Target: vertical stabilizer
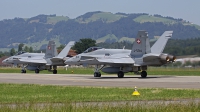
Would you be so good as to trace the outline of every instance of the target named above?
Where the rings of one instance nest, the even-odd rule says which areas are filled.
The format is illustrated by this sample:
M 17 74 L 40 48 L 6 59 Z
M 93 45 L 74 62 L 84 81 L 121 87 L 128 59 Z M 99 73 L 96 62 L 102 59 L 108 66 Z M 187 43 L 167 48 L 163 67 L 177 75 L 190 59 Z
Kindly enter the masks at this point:
M 138 31 L 138 33 L 134 43 L 133 44 L 132 50 L 131 53 L 131 57 L 136 58 L 142 57 L 144 54 L 149 53 L 151 52 L 149 40 L 148 36 L 148 32 L 144 31 Z
M 54 41 L 49 41 L 49 42 L 46 48 L 45 58 L 51 58 L 57 56 L 57 54 L 56 45 Z
M 71 48 L 75 43 L 75 41 L 70 41 L 60 53 L 59 53 L 57 57 L 59 58 L 63 58 L 67 56 L 68 53 Z
M 172 36 L 173 31 L 165 31 L 162 35 L 154 44 L 151 48 L 152 53 L 158 53 L 156 54 L 161 53 L 162 53 L 164 49 L 169 38 L 173 37 Z

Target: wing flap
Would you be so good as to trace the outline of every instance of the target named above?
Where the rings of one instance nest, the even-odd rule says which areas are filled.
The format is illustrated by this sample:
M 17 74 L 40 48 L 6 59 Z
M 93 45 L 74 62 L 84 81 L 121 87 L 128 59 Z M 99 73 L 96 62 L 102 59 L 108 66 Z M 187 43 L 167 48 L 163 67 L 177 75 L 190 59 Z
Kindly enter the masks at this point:
M 134 64 L 135 62 L 130 56 L 121 54 L 120 55 L 118 54 L 116 55 L 107 56 L 103 55 L 104 56 L 100 55 L 95 55 L 85 56 L 81 56 L 80 62 L 91 62 L 89 63 L 96 62 L 94 63 L 98 62 L 104 64 Z

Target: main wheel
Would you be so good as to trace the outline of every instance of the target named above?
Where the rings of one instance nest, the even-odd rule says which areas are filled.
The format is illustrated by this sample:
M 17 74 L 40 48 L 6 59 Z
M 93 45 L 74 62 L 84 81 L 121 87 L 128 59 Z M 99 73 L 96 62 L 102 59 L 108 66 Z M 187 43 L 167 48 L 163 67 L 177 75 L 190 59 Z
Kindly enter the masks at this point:
M 121 71 L 119 71 L 118 74 L 118 78 L 123 78 L 124 77 L 124 73 Z
M 94 72 L 94 77 L 98 77 L 98 72 Z
M 98 73 L 98 77 L 101 77 L 101 73 L 99 71 Z
M 147 76 L 147 72 L 146 71 L 142 71 L 141 73 L 141 77 L 144 78 L 148 77 Z
M 57 74 L 57 70 L 53 70 L 53 74 Z
M 39 73 L 39 69 L 35 69 L 35 73 Z

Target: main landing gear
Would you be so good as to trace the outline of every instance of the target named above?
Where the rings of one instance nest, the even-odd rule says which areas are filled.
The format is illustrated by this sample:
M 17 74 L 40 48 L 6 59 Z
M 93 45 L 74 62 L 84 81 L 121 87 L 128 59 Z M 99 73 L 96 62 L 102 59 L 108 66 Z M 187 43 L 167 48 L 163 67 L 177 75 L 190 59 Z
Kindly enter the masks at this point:
M 22 68 L 21 73 L 26 73 L 26 71 L 27 70 L 23 69 Z
M 124 76 L 124 72 L 123 71 L 119 71 L 117 75 L 118 75 L 118 78 L 123 78 Z
M 53 66 L 49 66 L 48 71 L 54 73 L 52 74 L 57 74 L 57 66 L 53 65 L 55 66 Z M 53 67 L 53 71 L 52 68 L 52 67 Z
M 57 74 L 57 70 L 55 70 L 57 69 L 53 70 L 53 74 Z
M 57 74 L 57 66 L 53 66 L 53 74 Z
M 147 72 L 146 71 L 142 71 L 141 73 L 140 71 L 141 77 L 142 78 L 146 78 L 147 76 Z M 124 76 L 124 72 L 123 71 L 119 71 L 117 75 L 118 75 L 118 78 L 123 78 Z
M 35 68 L 35 73 L 38 74 L 39 74 L 40 69 L 39 71 L 38 67 L 36 70 Z
M 141 77 L 144 78 L 148 77 L 147 76 L 147 72 L 146 71 L 142 71 L 141 73 Z

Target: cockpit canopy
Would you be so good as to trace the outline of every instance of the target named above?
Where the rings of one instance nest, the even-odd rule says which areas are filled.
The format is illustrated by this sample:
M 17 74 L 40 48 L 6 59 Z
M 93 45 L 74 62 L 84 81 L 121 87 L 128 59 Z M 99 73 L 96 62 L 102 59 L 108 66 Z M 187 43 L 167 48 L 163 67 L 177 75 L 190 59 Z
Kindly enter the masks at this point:
M 89 48 L 82 53 L 86 53 L 94 51 L 100 49 L 102 49 L 102 47 L 91 47 Z
M 20 55 L 26 53 L 25 51 L 19 51 L 19 52 L 15 54 L 15 56 Z

